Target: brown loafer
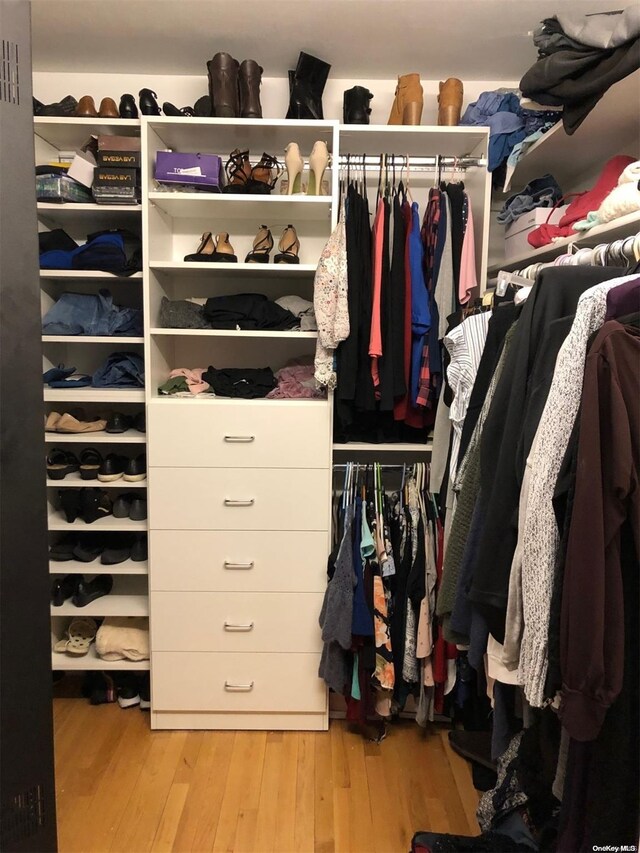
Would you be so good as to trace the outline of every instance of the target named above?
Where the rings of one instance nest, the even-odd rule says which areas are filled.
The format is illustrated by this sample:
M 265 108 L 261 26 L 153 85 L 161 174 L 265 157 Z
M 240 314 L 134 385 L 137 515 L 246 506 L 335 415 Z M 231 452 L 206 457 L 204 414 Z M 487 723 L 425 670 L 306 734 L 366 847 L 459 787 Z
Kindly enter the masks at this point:
M 80 100 L 76 109 L 75 114 L 76 117 L 97 117 L 98 113 L 92 96 L 84 95 Z
M 105 118 L 119 118 L 119 109 L 115 102 L 112 98 L 107 97 L 102 99 L 99 109 L 99 116 Z

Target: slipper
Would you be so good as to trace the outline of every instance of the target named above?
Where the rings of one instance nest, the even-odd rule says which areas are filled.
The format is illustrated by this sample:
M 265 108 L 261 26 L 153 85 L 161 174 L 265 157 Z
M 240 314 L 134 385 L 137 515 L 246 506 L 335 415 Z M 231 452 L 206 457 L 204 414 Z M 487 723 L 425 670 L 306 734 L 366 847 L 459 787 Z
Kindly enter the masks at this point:
M 52 381 L 58 381 L 63 380 L 73 375 L 76 371 L 76 367 L 66 368 L 62 363 L 56 367 L 51 368 L 43 373 L 43 381 L 45 385 Z
M 95 448 L 86 448 L 81 452 L 79 466 L 81 480 L 94 480 L 98 478 L 98 473 L 103 462 L 102 456 Z
M 49 551 L 49 556 L 51 560 L 61 562 L 70 561 L 74 559 L 74 549 L 78 543 L 78 537 L 76 533 L 66 534 L 57 542 L 51 545 Z
M 51 480 L 63 480 L 67 474 L 78 471 L 79 465 L 77 457 L 71 452 L 58 448 L 53 448 L 47 456 L 47 477 Z
M 97 418 L 89 421 L 81 420 L 68 413 L 64 413 L 57 422 L 56 431 L 63 433 L 82 433 L 103 431 L 106 426 L 106 420 Z
M 117 533 L 112 535 L 107 546 L 104 550 L 101 557 L 101 563 L 104 565 L 117 565 L 131 558 L 132 547 L 134 540 L 130 534 L 124 533 Z
M 97 624 L 94 619 L 87 617 L 73 619 L 67 630 L 67 639 L 63 639 L 55 643 L 54 647 L 54 651 L 59 653 L 62 652 L 72 655 L 81 656 L 88 654 L 91 643 L 95 639 L 97 631 Z
M 52 410 L 45 418 L 45 432 L 57 432 L 57 424 L 61 418 L 61 414 Z
M 109 574 L 102 574 L 97 576 L 92 580 L 87 582 L 82 575 L 71 600 L 76 607 L 84 607 L 101 597 L 108 595 L 111 591 L 113 586 L 113 577 Z
M 89 563 L 94 561 L 101 555 L 105 548 L 105 544 L 104 537 L 99 534 L 94 534 L 88 533 L 78 538 L 73 551 L 73 557 L 78 561 L 85 563 Z

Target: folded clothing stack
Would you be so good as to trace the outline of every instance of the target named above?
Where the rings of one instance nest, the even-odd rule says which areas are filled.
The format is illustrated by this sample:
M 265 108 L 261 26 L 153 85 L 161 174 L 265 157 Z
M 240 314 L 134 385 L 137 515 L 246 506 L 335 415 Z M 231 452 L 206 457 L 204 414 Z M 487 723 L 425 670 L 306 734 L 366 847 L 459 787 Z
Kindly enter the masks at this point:
M 640 5 L 634 4 L 621 11 L 585 15 L 562 13 L 543 21 L 534 34 L 534 42 L 539 50 L 539 59 L 525 74 L 520 83 L 522 93 L 544 105 L 564 107 L 562 117 L 565 130 L 569 135 L 573 134 L 610 86 L 637 70 L 640 66 Z
M 120 335 L 141 336 L 143 332 L 142 310 L 117 306 L 113 301 L 112 295 L 108 289 L 100 289 L 97 294 L 88 294 L 64 292 L 44 316 L 42 330 L 44 335 L 74 335 L 115 336 Z
M 139 661 L 150 659 L 148 620 L 144 617 L 106 617 L 97 632 L 95 641 L 97 654 L 103 659 L 110 661 L 124 660 Z
M 173 300 L 163 297 L 161 301 L 159 321 L 162 328 L 203 329 L 231 329 L 285 331 L 315 331 L 317 327 L 312 302 L 294 295 L 282 297 L 272 302 L 264 294 L 239 294 L 209 298 L 203 304 L 194 300 Z
M 538 207 L 550 208 L 555 206 L 561 199 L 563 194 L 561 189 L 554 177 L 550 173 L 531 181 L 525 188 L 509 197 L 496 217 L 498 222 L 505 225 L 513 222 L 526 213 Z
M 104 363 L 92 375 L 84 374 L 77 374 L 75 367 L 66 367 L 62 364 L 48 370 L 43 375 L 43 382 L 52 388 L 109 387 L 130 387 L 140 388 L 144 387 L 144 360 L 138 353 L 124 351 L 111 353 Z
M 620 217 L 640 211 L 640 161 L 635 161 L 626 167 L 619 176 L 617 184 L 604 199 L 597 210 L 593 210 L 588 213 L 585 219 L 575 222 L 573 227 L 580 231 L 585 231 L 597 226 L 614 220 Z
M 302 358 L 290 362 L 275 374 L 278 385 L 267 395 L 267 399 L 326 399 L 326 389 L 317 387 L 314 375 L 314 365 L 311 359 Z
M 310 358 L 303 357 L 291 361 L 274 375 L 272 368 L 237 368 L 217 369 L 211 366 L 207 369 L 201 368 L 180 368 L 172 370 L 167 381 L 158 388 L 159 394 L 181 397 L 205 397 L 218 396 L 228 398 L 257 399 L 261 398 L 276 399 L 326 399 L 326 390 L 316 388 L 313 363 Z
M 209 384 L 213 393 L 221 397 L 250 399 L 265 398 L 277 385 L 277 381 L 271 368 L 237 368 L 217 369 L 211 366 L 203 375 L 203 380 Z
M 140 237 L 125 229 L 114 229 L 96 232 L 88 235 L 85 244 L 79 245 L 62 229 L 55 229 L 51 231 L 39 233 L 40 269 L 95 270 L 109 272 L 119 276 L 129 276 L 142 270 L 142 249 Z

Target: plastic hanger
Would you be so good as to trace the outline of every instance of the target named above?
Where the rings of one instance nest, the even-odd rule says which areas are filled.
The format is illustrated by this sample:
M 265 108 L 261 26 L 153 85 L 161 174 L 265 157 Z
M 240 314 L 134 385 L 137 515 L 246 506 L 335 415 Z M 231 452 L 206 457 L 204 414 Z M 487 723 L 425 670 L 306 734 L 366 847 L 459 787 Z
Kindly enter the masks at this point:
M 406 169 L 406 173 L 405 190 L 406 196 L 410 204 L 413 204 L 413 198 L 411 194 L 410 187 L 410 159 L 408 154 L 405 155 Z

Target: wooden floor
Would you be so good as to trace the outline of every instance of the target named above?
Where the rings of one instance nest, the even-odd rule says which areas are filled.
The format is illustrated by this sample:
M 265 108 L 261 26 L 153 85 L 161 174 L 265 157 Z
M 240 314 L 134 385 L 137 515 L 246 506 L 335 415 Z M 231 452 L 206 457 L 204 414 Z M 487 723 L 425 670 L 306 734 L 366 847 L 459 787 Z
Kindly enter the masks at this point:
M 477 800 L 467 763 L 450 751 L 445 729 L 437 725 L 425 733 L 409 720 L 396 725 L 380 745 L 365 741 L 340 720 L 332 722 L 329 733 L 226 732 L 150 732 L 147 714 L 136 708 L 122 710 L 116 705 L 90 706 L 85 699 L 58 698 L 54 702 L 59 850 L 63 853 L 169 851 L 231 851 L 238 853 L 313 851 L 320 853 L 408 853 L 412 833 L 418 829 L 473 834 L 478 832 L 474 814 Z

